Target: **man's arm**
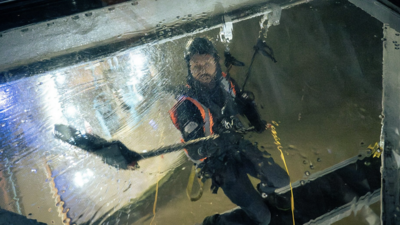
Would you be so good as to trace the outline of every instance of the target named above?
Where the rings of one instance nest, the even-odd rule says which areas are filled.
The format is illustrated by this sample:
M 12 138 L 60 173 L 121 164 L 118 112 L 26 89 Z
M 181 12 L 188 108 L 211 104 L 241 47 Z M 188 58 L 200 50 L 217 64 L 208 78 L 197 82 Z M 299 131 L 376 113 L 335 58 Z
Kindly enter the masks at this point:
M 249 121 L 250 121 L 251 125 L 255 127 L 256 131 L 261 132 L 265 130 L 267 122 L 261 119 L 261 117 L 257 109 L 255 101 L 255 97 L 253 93 L 249 91 L 241 91 L 238 84 L 236 82 L 233 78 L 230 78 L 236 90 L 236 97 L 235 99 L 236 103 L 241 111 L 240 112 L 241 114 L 246 116 Z

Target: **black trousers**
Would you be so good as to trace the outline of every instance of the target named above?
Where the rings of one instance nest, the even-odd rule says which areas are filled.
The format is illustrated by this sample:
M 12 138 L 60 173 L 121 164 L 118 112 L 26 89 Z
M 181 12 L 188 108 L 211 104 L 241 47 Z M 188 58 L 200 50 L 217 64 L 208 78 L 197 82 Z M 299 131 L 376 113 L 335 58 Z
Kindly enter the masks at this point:
M 227 197 L 241 208 L 229 212 L 208 217 L 203 222 L 204 225 L 212 225 L 216 224 L 221 225 L 242 225 L 260 224 L 265 225 L 269 224 L 271 217 L 270 211 L 264 201 L 261 195 L 253 186 L 247 174 L 260 179 L 261 180 L 260 189 L 261 193 L 269 194 L 273 193 L 275 189 L 285 186 L 289 184 L 289 178 L 286 172 L 278 165 L 274 161 L 268 152 L 261 152 L 258 148 L 248 141 L 242 139 L 237 146 L 230 147 L 223 156 L 213 157 L 208 158 L 205 162 L 205 167 L 208 171 L 212 171 L 212 175 L 213 183 L 222 189 Z

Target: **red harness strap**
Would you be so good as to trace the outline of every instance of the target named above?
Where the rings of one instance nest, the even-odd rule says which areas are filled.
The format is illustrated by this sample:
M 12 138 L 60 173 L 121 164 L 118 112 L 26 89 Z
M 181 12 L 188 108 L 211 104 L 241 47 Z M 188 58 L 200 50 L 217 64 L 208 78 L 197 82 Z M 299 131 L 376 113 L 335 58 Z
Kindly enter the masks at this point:
M 202 105 L 201 103 L 194 99 L 190 97 L 184 96 L 182 96 L 178 101 L 172 108 L 169 112 L 171 119 L 173 123 L 177 129 L 180 129 L 177 118 L 178 116 L 176 111 L 179 106 L 185 101 L 187 100 L 191 102 L 197 107 L 201 114 L 204 123 L 203 130 L 207 136 L 214 134 L 212 128 L 214 124 L 212 115 L 209 109 Z M 188 157 L 190 158 L 187 149 L 184 149 Z M 199 161 L 203 161 L 207 158 L 204 158 L 199 160 Z M 182 140 L 181 138 L 181 142 L 184 142 L 183 138 Z

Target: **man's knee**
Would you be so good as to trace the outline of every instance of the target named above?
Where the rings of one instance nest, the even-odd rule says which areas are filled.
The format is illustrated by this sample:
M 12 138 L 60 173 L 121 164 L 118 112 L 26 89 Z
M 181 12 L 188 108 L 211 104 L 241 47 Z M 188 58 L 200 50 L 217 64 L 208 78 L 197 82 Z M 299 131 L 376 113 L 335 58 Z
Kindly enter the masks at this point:
M 290 181 L 290 177 L 289 176 L 286 172 L 286 170 L 281 176 L 276 183 L 277 183 L 276 186 L 278 188 L 279 188 L 289 185 Z
M 267 176 L 267 180 L 270 182 L 265 182 L 269 184 L 269 186 L 273 187 L 277 189 L 278 188 L 284 187 L 290 184 L 290 180 L 289 176 L 286 171 L 281 168 L 280 166 L 276 165 L 275 166 L 274 170 L 273 168 L 274 173 L 269 174 L 269 176 Z
M 252 214 L 251 218 L 249 215 L 246 211 L 241 208 L 237 208 L 221 214 L 216 214 L 205 218 L 202 224 L 203 225 L 269 225 L 271 216 L 269 210 L 266 211 L 266 213 L 259 213 L 255 215 L 254 213 L 250 213 Z
M 252 204 L 250 207 L 246 208 L 247 214 L 251 215 L 252 220 L 256 221 L 257 223 L 258 224 L 263 225 L 267 225 L 270 223 L 271 217 L 271 213 L 267 206 L 263 203 L 262 205 L 258 204 Z M 252 212 L 249 212 L 250 211 Z
M 205 218 L 202 224 L 203 225 L 217 225 L 219 216 L 219 214 L 214 214 L 216 215 L 209 216 Z

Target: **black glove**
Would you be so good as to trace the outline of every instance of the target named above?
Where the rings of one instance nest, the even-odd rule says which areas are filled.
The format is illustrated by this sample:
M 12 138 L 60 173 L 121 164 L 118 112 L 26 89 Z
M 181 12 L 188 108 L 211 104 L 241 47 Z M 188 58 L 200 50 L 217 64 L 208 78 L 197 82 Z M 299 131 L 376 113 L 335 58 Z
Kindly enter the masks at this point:
M 254 125 L 256 131 L 260 133 L 261 133 L 266 130 L 267 122 L 265 120 L 261 120 L 255 124 Z

